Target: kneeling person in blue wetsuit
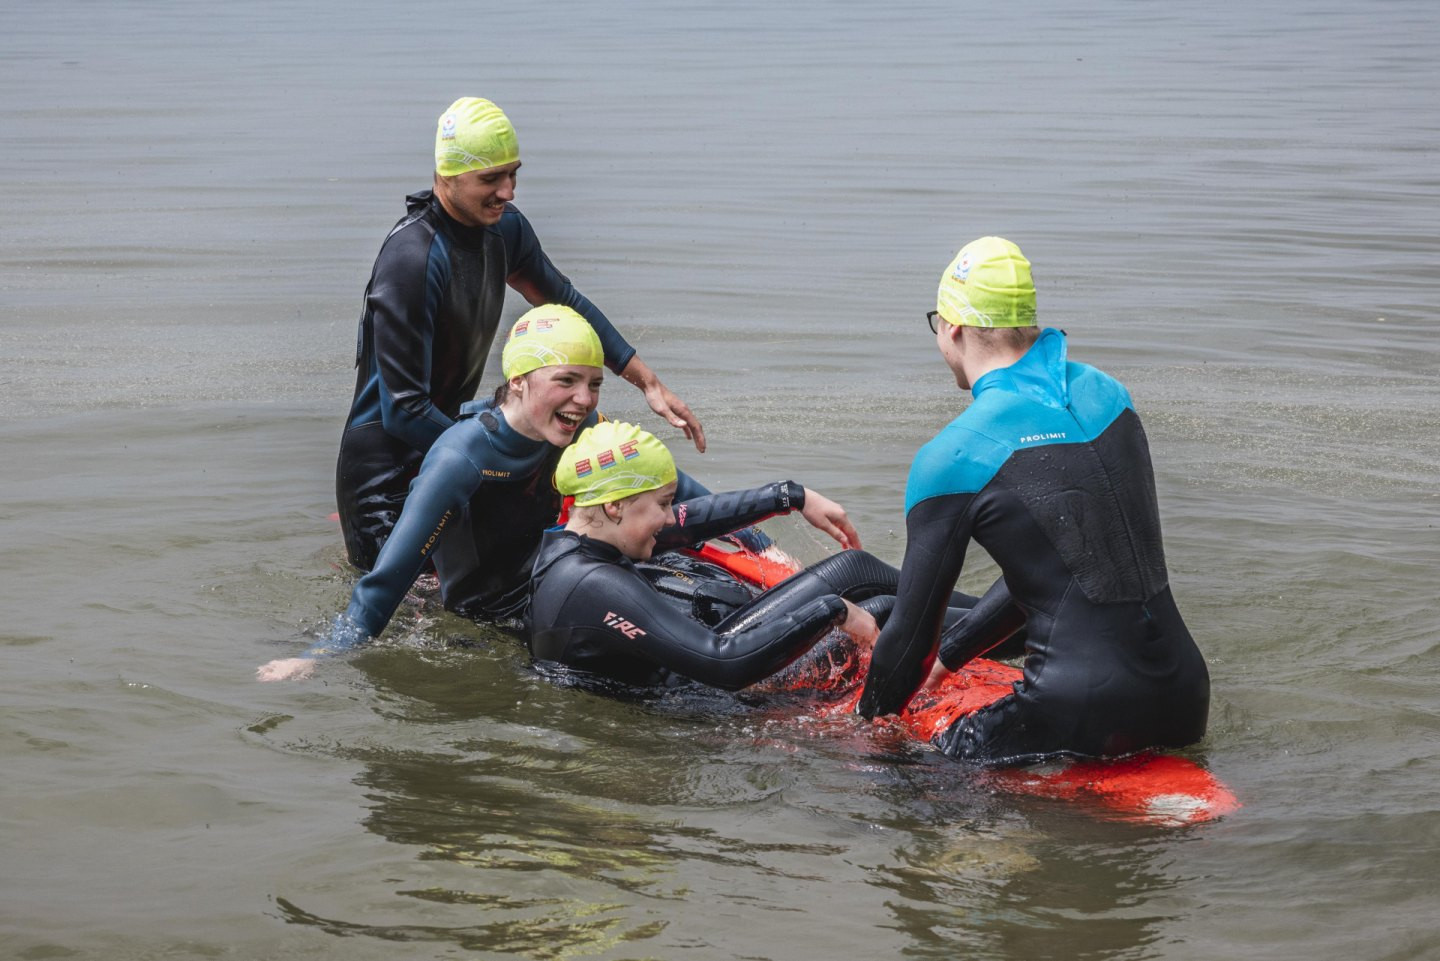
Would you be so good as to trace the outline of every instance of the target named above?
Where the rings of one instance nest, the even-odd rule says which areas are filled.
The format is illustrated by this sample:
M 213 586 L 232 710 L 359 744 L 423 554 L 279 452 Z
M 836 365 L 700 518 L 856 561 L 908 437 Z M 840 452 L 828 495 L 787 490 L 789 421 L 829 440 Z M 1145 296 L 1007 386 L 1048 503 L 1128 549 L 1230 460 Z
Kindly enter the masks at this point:
M 429 559 L 433 557 L 445 608 L 471 616 L 504 619 L 522 615 L 528 596 L 529 574 L 542 531 L 553 524 L 561 503 L 550 479 L 559 456 L 581 428 L 595 423 L 604 356 L 599 336 L 580 314 L 559 304 L 530 309 L 514 324 L 501 357 L 505 380 L 493 398 L 464 404 L 457 420 L 431 447 L 411 487 L 394 531 L 382 548 L 373 569 L 356 584 L 349 606 L 315 647 L 301 657 L 276 660 L 259 668 L 262 681 L 307 676 L 317 656 L 344 651 L 381 632 Z
M 1035 293 L 1028 261 L 1011 242 L 987 236 L 964 247 L 943 274 L 930 323 L 940 351 L 961 389 L 970 388 L 975 398 L 969 408 L 919 451 L 911 467 L 906 494 L 907 544 L 894 611 L 877 641 L 858 712 L 867 718 L 899 711 L 926 680 L 937 654 L 944 669 L 958 669 L 1023 625 L 1027 634 L 1024 676 L 1015 693 L 955 723 L 935 741 L 950 756 L 982 763 L 1020 762 L 1058 754 L 1101 756 L 1194 743 L 1205 734 L 1209 697 L 1208 670 L 1170 594 L 1148 443 L 1128 392 L 1117 380 L 1089 366 L 1067 361 L 1064 333 L 1035 327 Z M 940 636 L 945 596 L 956 582 L 972 537 L 996 560 L 1004 579 L 958 627 Z
M 895 591 L 895 570 L 856 549 L 834 555 L 744 603 L 713 625 L 677 608 L 660 595 L 641 566 L 654 553 L 716 537 L 774 515 L 797 510 L 814 525 L 835 535 L 843 547 L 859 547 L 858 536 L 833 503 L 789 480 L 746 491 L 706 495 L 677 502 L 677 472 L 671 455 L 657 438 L 629 424 L 607 422 L 586 430 L 562 456 L 555 475 L 558 489 L 575 500 L 565 527 L 545 533 L 531 583 L 531 651 L 536 660 L 560 663 L 598 677 L 637 686 L 672 686 L 689 680 L 727 689 L 743 688 L 787 666 L 838 625 L 860 643 L 870 643 L 878 630 L 873 615 L 840 595 L 864 599 Z

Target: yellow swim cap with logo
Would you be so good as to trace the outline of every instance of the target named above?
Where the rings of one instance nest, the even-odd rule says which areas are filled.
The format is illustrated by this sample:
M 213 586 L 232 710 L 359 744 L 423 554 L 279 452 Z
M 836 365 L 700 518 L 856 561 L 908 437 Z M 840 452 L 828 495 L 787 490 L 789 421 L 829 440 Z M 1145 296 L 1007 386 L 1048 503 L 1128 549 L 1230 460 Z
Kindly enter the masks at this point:
M 473 170 L 487 169 L 513 163 L 519 159 L 518 143 L 514 129 L 506 115 L 492 102 L 479 98 L 461 98 L 453 103 L 440 117 L 437 126 L 435 153 L 436 172 L 443 176 L 453 176 Z
M 602 367 L 604 362 L 603 350 L 598 336 L 588 322 L 574 310 L 562 305 L 551 304 L 533 308 L 522 315 L 512 327 L 502 353 L 502 374 L 507 380 L 544 367 L 573 365 Z
M 951 325 L 994 328 L 1036 327 L 1036 295 L 1029 262 L 1015 244 L 1002 238 L 986 236 L 965 245 L 947 267 L 939 283 L 936 310 Z
M 677 479 L 677 470 L 673 459 L 664 444 L 650 433 L 628 423 L 605 421 L 587 429 L 563 452 L 555 473 L 556 486 L 562 495 L 574 497 L 575 506 L 584 507 L 609 503 L 663 487 Z

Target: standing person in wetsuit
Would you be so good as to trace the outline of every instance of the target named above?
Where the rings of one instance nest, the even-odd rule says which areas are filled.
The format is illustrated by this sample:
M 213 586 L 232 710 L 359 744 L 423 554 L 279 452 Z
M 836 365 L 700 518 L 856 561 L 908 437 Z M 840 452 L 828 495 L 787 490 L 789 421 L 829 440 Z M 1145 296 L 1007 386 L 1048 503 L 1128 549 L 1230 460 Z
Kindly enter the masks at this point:
M 1026 632 L 1024 675 L 1014 694 L 958 721 L 934 740 L 947 755 L 978 763 L 1012 763 L 1057 754 L 1118 755 L 1149 747 L 1189 745 L 1204 736 L 1210 687 L 1206 665 L 1175 605 L 1168 582 L 1148 443 L 1128 392 L 1117 380 L 1087 365 L 1067 361 L 1065 333 L 1037 329 L 1031 266 L 1014 243 L 988 236 L 965 246 L 942 274 L 935 311 L 927 315 L 939 349 L 960 388 L 973 390 L 973 404 L 915 455 L 906 492 L 907 544 L 895 608 L 876 644 L 858 712 L 868 718 L 901 710 L 926 679 L 938 651 L 942 669 L 956 670 L 1024 624 Z M 956 582 L 972 537 L 996 560 L 1004 581 L 941 643 L 942 600 Z
M 433 558 L 445 608 L 471 616 L 512 619 L 522 613 L 528 600 L 528 579 L 542 531 L 555 522 L 561 502 L 551 480 L 559 455 L 581 428 L 597 423 L 596 406 L 604 376 L 602 343 L 591 325 L 573 309 L 550 304 L 527 311 L 513 326 L 501 357 L 506 380 L 491 399 L 464 404 L 455 423 L 429 448 L 402 512 L 373 569 L 356 583 L 349 606 L 320 641 L 301 657 L 275 660 L 259 668 L 261 681 L 308 676 L 318 656 L 342 652 L 380 633 L 427 562 Z
M 895 591 L 895 570 L 857 549 L 835 555 L 786 580 L 710 624 L 699 615 L 675 609 L 636 566 L 660 550 L 696 543 L 793 509 L 848 548 L 859 548 L 859 537 L 837 504 L 788 480 L 752 490 L 706 495 L 677 503 L 677 471 L 663 443 L 630 424 L 606 422 L 586 430 L 562 456 L 556 471 L 556 487 L 574 500 L 565 528 L 546 531 L 533 573 L 530 646 L 536 660 L 560 663 L 598 677 L 637 686 L 671 686 L 690 680 L 730 690 L 745 687 L 787 666 L 838 625 L 863 645 L 872 642 L 878 630 L 873 615 L 840 595 L 860 600 Z
M 705 450 L 703 427 L 685 404 L 668 390 L 601 312 L 556 269 L 542 249 L 532 226 L 512 203 L 520 161 L 516 135 L 506 115 L 487 99 L 461 98 L 438 119 L 434 188 L 406 197 L 407 214 L 390 230 L 373 268 L 358 329 L 356 386 L 337 461 L 336 488 L 341 527 L 350 562 L 369 571 L 403 508 L 409 484 L 429 448 L 457 418 L 461 405 L 475 397 L 500 317 L 506 283 L 533 305 L 553 303 L 573 308 L 594 327 L 603 345 L 605 365 L 642 390 L 650 407 Z

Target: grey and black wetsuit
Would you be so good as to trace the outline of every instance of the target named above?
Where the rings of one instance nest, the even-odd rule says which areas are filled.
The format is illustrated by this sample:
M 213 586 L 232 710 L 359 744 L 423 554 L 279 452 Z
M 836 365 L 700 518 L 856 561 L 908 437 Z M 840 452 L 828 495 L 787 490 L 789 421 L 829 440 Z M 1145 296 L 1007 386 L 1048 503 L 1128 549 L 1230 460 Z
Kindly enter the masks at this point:
M 534 305 L 554 303 L 570 306 L 587 319 L 599 335 L 609 369 L 619 373 L 635 353 L 604 315 L 547 258 L 528 220 L 510 203 L 495 226 L 469 227 L 452 220 L 430 190 L 406 197 L 407 212 L 388 234 L 374 265 L 359 324 L 356 355 L 357 381 L 338 456 L 336 488 L 342 531 L 351 563 L 368 571 L 399 516 L 409 484 L 427 451 L 458 415 L 461 405 L 475 398 L 500 317 L 507 283 Z
M 560 529 L 547 531 L 533 572 L 530 647 L 536 660 L 560 663 L 592 675 L 635 686 L 673 686 L 689 680 L 733 691 L 777 672 L 809 649 L 846 616 L 842 596 L 854 601 L 894 594 L 898 572 L 862 551 L 846 551 L 823 560 L 752 599 L 743 592 L 727 606 L 719 594 L 696 589 L 693 610 L 682 610 L 656 590 L 655 580 L 669 576 L 661 565 L 636 564 L 606 543 Z M 708 495 L 676 504 L 677 525 L 662 530 L 656 552 L 699 542 L 803 506 L 804 488 L 787 481 L 748 491 Z M 703 573 L 682 570 L 672 575 L 684 581 L 706 580 Z M 711 580 L 718 586 L 735 583 L 717 571 Z M 711 617 L 718 601 L 724 609 Z
M 974 383 L 972 405 L 917 453 L 911 468 L 906 495 L 907 545 L 895 608 L 877 643 L 858 712 L 867 717 L 899 711 L 925 679 L 936 654 L 952 669 L 985 652 L 1022 624 L 1026 631 L 1025 673 L 1014 694 L 955 723 L 935 740 L 946 753 L 966 760 L 1002 764 L 1064 753 L 1091 756 L 1122 754 L 1153 746 L 1184 746 L 1204 736 L 1210 686 L 1206 666 L 1172 598 L 1164 558 L 1152 467 L 1145 434 L 1126 389 L 1112 377 L 1084 364 L 1067 362 L 1064 334 L 1049 328 L 1015 365 L 990 372 Z M 972 537 L 998 563 L 1004 579 L 941 643 L 944 598 L 955 584 Z

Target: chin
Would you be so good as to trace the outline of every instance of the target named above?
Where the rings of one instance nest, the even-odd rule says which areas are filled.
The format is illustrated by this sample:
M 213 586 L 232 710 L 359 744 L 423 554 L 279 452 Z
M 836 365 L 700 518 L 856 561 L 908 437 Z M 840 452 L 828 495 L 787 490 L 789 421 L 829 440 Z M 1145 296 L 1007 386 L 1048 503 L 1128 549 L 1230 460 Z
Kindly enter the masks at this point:
M 545 440 L 552 445 L 557 447 L 564 448 L 569 446 L 574 440 L 579 431 L 567 431 L 557 427 L 553 427 L 542 432 Z

